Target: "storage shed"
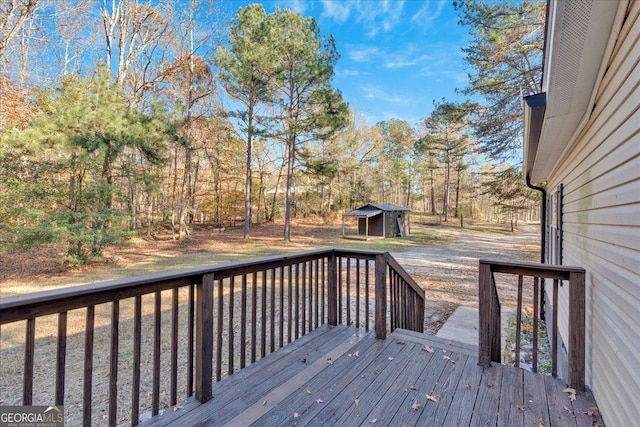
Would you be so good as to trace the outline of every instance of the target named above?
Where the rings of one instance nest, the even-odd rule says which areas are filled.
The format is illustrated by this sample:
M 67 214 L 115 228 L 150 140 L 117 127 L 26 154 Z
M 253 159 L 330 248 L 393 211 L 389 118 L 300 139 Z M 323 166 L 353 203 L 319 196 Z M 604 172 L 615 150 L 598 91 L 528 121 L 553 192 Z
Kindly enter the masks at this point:
M 387 237 L 406 236 L 408 228 L 408 219 L 409 209 L 393 204 L 376 204 L 370 203 L 350 212 L 346 213 L 345 216 L 356 217 L 358 221 L 358 234 L 367 238 L 371 236 Z

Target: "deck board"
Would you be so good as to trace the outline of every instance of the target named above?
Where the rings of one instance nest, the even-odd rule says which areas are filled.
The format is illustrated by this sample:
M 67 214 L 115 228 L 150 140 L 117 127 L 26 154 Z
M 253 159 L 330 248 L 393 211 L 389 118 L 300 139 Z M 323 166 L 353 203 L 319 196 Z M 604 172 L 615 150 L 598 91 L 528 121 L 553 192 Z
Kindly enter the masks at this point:
M 556 426 L 591 426 L 594 421 L 602 425 L 602 420 L 588 414 L 595 403 L 590 393 L 577 393 L 578 401 L 571 402 L 560 380 L 523 371 L 517 368 L 495 364 L 483 369 L 477 365 L 477 354 L 472 354 L 469 347 L 419 334 L 400 331 L 391 334 L 384 340 L 377 340 L 373 334 L 345 326 L 321 328 L 269 355 L 247 368 L 214 385 L 214 399 L 168 418 L 156 417 L 144 425 L 256 426 L 435 425 L 529 426 L 533 425 Z M 423 350 L 427 342 L 433 352 Z

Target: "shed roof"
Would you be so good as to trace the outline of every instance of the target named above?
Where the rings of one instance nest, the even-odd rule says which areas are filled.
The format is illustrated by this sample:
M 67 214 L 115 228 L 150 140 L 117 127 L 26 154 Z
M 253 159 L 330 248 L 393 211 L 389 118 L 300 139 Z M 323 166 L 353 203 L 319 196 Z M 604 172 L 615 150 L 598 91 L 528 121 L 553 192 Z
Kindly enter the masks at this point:
M 368 218 L 379 214 L 383 211 L 379 209 L 367 209 L 361 208 L 352 211 L 345 214 L 343 215 L 348 216 L 366 217 Z
M 375 208 L 384 211 L 410 211 L 410 210 L 404 207 L 398 205 L 392 204 L 378 204 L 370 203 L 368 204 L 363 206 L 357 209 L 358 210 Z

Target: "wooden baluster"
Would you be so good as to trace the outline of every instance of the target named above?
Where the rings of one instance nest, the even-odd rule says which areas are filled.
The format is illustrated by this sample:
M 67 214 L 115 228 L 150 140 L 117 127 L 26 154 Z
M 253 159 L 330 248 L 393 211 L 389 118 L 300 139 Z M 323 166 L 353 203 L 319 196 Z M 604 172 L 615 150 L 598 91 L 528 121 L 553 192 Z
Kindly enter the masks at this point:
M 257 354 L 257 272 L 252 273 L 252 314 L 251 337 L 251 363 L 254 363 L 256 360 Z
M 270 352 L 275 352 L 275 317 L 276 317 L 275 313 L 276 301 L 275 303 L 276 287 L 276 270 L 274 267 L 271 271 L 271 280 L 270 303 Z
M 284 267 L 280 267 L 279 298 L 279 309 L 280 313 L 279 330 L 279 346 L 281 349 L 284 345 L 284 296 L 285 282 Z
M 224 279 L 219 279 L 217 282 L 217 315 L 216 338 L 216 381 L 220 381 L 222 373 L 222 360 L 224 321 L 224 294 L 223 285 Z
M 60 406 L 64 405 L 65 377 L 66 350 L 67 344 L 67 323 L 68 313 L 65 311 L 58 314 L 58 324 L 57 347 L 56 370 L 56 381 L 55 404 Z
M 187 363 L 187 396 L 191 397 L 193 394 L 194 360 L 194 348 L 195 338 L 194 331 L 195 327 L 194 292 L 194 283 L 188 286 L 188 343 L 187 356 L 188 354 Z
M 296 263 L 295 274 L 295 326 L 295 339 L 299 339 L 299 332 L 300 328 L 299 315 L 300 310 L 299 307 L 300 292 L 299 285 L 299 281 L 300 265 Z
M 337 265 L 339 261 L 334 251 L 332 251 L 329 257 L 328 262 L 327 299 L 327 317 L 328 324 L 334 326 L 338 324 L 338 288 Z
M 154 325 L 153 358 L 152 387 L 152 415 L 156 416 L 159 412 L 160 388 L 160 375 L 161 369 L 160 365 L 161 357 L 161 312 L 162 314 L 161 305 L 161 291 L 156 291 L 154 297 Z
M 302 269 L 301 274 L 302 278 L 301 287 L 301 303 L 302 307 L 301 318 L 302 335 L 304 336 L 306 333 L 306 326 L 307 314 L 306 310 L 307 306 L 306 281 L 306 269 L 307 263 L 303 261 L 302 265 Z
M 534 276 L 533 303 L 533 351 L 532 370 L 535 374 L 538 370 L 537 362 L 538 360 L 538 328 L 539 306 L 538 308 L 539 300 L 539 278 Z
M 133 350 L 132 381 L 131 423 L 132 427 L 138 424 L 139 420 L 140 387 L 140 373 L 141 351 L 141 327 L 142 297 L 139 295 L 134 298 L 134 327 Z
M 554 279 L 553 283 L 552 316 L 552 355 L 552 376 L 557 377 L 558 347 L 557 343 L 558 337 L 558 293 L 559 283 L 558 279 Z
M 342 325 L 343 319 L 343 304 L 342 300 L 343 296 L 343 289 L 342 285 L 343 281 L 342 272 L 342 257 L 339 257 L 337 261 L 338 269 L 338 275 L 337 280 L 338 288 L 337 292 L 338 310 L 338 323 Z
M 86 317 L 85 334 L 84 374 L 83 389 L 83 426 L 91 426 L 92 406 L 92 385 L 93 363 L 94 334 L 95 314 L 95 306 L 91 305 L 87 307 Z
M 261 296 L 262 294 L 261 303 L 261 357 L 264 357 L 266 354 L 266 338 L 267 316 L 267 270 L 262 270 L 262 281 Z
M 522 315 L 523 281 L 523 276 L 519 274 L 518 279 L 517 301 L 516 324 L 516 333 L 515 366 L 519 367 L 520 356 L 521 346 L 521 333 Z
M 314 318 L 313 311 L 314 306 L 313 304 L 315 299 L 313 285 L 313 261 L 309 261 L 308 272 L 308 283 L 309 287 L 308 292 L 309 299 L 308 304 L 308 330 L 309 332 L 314 329 L 313 324 L 313 316 Z
M 118 401 L 117 394 L 118 362 L 119 327 L 119 301 L 117 300 L 112 303 L 111 336 L 110 357 L 109 398 L 109 412 L 108 417 L 110 426 L 117 426 L 117 405 Z
M 351 285 L 351 258 L 347 257 L 346 262 L 346 300 L 345 304 L 346 308 L 346 319 L 347 325 L 351 325 Z
M 240 369 L 244 368 L 246 365 L 246 334 L 247 312 L 247 275 L 243 273 L 241 281 L 241 318 L 240 345 Z
M 172 291 L 172 315 L 171 338 L 171 362 L 170 405 L 176 405 L 177 401 L 177 392 L 178 384 L 177 386 L 178 370 L 178 338 L 179 318 L 178 289 L 174 288 Z
M 26 324 L 25 351 L 24 356 L 23 391 L 23 400 L 22 398 L 23 405 L 32 405 L 33 387 L 34 364 L 35 344 L 35 318 L 28 318 Z
M 288 283 L 287 306 L 288 306 L 287 315 L 287 342 L 290 343 L 292 342 L 293 312 L 292 314 L 293 306 L 293 266 L 289 264 L 288 269 L 288 275 L 287 279 Z
M 234 344 L 234 307 L 235 303 L 234 298 L 234 281 L 235 277 L 233 275 L 229 280 L 229 303 L 228 334 L 228 375 L 233 374 L 234 370 L 234 355 L 235 351 Z
M 369 265 L 370 261 L 365 259 L 365 318 L 365 330 L 368 332 L 370 329 L 370 309 L 369 311 L 370 303 L 370 286 Z
M 319 320 L 320 290 L 319 292 L 320 286 L 320 268 L 319 270 L 320 259 L 316 259 L 315 262 L 315 307 L 314 328 L 317 329 L 320 323 Z
M 320 304 L 321 310 L 321 324 L 323 324 L 327 318 L 325 316 L 325 307 L 327 303 L 326 296 L 326 291 L 327 286 L 325 270 L 325 265 L 329 262 L 327 259 L 326 264 L 323 257 L 320 268 L 321 270 L 321 306 Z M 327 322 L 328 324 L 328 319 Z
M 360 321 L 360 289 L 361 285 L 360 274 L 360 259 L 356 259 L 356 296 L 356 313 L 355 311 L 356 316 L 355 325 L 357 328 L 361 328 Z

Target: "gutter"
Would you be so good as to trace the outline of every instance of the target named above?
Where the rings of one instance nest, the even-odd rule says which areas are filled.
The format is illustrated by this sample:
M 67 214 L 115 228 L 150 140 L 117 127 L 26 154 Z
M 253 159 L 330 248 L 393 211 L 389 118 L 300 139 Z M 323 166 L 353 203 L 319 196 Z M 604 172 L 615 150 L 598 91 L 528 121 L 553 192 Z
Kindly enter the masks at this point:
M 545 264 L 546 232 L 547 194 L 545 187 L 536 186 L 531 183 L 530 174 L 527 172 L 526 179 L 526 183 L 527 187 L 540 192 L 542 197 L 541 204 L 541 238 L 540 259 L 540 263 Z M 544 278 L 541 280 L 540 305 L 540 314 L 541 320 L 545 320 L 545 283 Z

